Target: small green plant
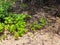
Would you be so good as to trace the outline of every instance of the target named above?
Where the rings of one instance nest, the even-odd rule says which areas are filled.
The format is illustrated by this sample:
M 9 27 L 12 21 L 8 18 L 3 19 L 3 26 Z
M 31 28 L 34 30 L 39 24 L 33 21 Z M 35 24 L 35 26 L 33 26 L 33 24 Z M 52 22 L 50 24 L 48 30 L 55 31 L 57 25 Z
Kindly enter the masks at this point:
M 41 18 L 39 21 L 42 26 L 45 26 L 47 23 L 46 18 Z
M 11 14 L 13 15 L 9 15 L 9 16 L 4 18 L 5 22 L 4 20 L 5 27 L 5 30 L 7 30 L 11 33 L 15 35 L 14 38 L 15 37 L 17 36 L 18 38 L 17 33 L 18 33 L 19 36 L 23 36 L 25 32 L 27 32 L 26 26 L 26 22 L 23 20 L 28 16 L 24 14 Z M 16 34 L 15 34 L 15 33 L 16 33 Z
M 5 31 L 6 30 L 9 30 L 10 25 L 8 24 L 4 26 Z
M 18 32 L 15 32 L 14 34 L 14 38 L 17 39 L 18 39 L 19 35 Z
M 5 19 L 4 23 L 5 21 L 5 24 L 12 24 L 13 22 L 13 18 L 11 18 L 10 16 L 8 17 L 3 18 Z
M 3 31 L 5 27 L 3 26 L 5 26 L 4 21 L 5 21 L 4 18 L 9 15 L 7 9 L 13 5 L 13 3 L 9 2 L 12 0 L 8 1 L 10 0 L 3 0 L 5 1 L 1 0 L 0 1 L 0 32 L 4 32 Z
M 34 24 L 33 22 L 30 26 L 32 31 L 33 29 L 33 31 L 41 29 L 43 27 L 39 24 L 34 22 Z
M 25 6 L 24 2 L 23 4 L 22 2 L 20 5 L 21 8 L 24 8 Z
M 30 25 L 31 29 L 31 30 L 36 31 L 34 30 L 39 30 L 40 29 L 47 24 L 47 22 L 45 18 L 41 18 L 39 21 L 39 23 L 34 22 Z
M 3 31 L 4 27 L 4 24 L 2 23 L 0 23 L 0 32 L 1 34 L 4 30 Z
M 9 30 L 12 34 L 13 33 L 16 31 L 16 27 L 13 23 L 11 26 L 10 24 Z
M 2 33 L 6 30 L 10 32 L 12 34 L 13 34 L 15 38 L 18 38 L 19 36 L 23 36 L 25 32 L 27 32 L 25 19 L 27 16 L 28 15 L 22 14 L 10 14 L 8 11 L 9 8 L 12 7 L 13 4 L 15 0 L 11 1 L 13 0 L 3 0 L 5 1 L 0 0 L 0 33 Z M 26 6 L 23 4 L 19 5 L 23 8 Z

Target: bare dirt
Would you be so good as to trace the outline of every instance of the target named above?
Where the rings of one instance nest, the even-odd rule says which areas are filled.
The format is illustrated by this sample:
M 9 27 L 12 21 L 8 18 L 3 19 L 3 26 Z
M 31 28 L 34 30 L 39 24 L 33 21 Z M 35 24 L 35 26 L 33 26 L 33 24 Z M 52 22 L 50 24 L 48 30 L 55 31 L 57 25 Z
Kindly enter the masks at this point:
M 28 32 L 28 33 L 24 35 L 24 36 L 19 38 L 18 40 L 13 40 L 15 39 L 11 36 L 8 36 L 8 40 L 6 39 L 1 41 L 0 44 L 1 45 L 60 45 L 60 36 L 59 35 L 47 32 L 46 33 L 40 32 L 35 32 L 34 34 L 30 32 Z

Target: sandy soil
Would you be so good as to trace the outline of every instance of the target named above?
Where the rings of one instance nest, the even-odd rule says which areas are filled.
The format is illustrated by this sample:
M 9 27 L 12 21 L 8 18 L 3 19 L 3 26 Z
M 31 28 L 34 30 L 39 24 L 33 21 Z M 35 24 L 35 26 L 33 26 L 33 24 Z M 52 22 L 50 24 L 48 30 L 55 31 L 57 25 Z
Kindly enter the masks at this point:
M 35 32 L 34 34 L 30 32 L 29 32 L 22 37 L 19 38 L 19 40 L 13 40 L 15 39 L 11 36 L 8 36 L 8 40 L 6 39 L 1 41 L 0 44 L 1 45 L 60 45 L 60 36 L 59 35 L 47 32 L 45 33 L 41 33 L 44 31 L 39 32 L 40 31 Z

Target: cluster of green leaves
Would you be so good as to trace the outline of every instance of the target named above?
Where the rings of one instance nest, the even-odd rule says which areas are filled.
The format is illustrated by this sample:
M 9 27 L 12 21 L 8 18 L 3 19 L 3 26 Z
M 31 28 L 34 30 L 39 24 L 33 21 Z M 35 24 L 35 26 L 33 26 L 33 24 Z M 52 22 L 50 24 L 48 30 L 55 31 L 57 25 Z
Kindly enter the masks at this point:
M 4 24 L 2 23 L 0 23 L 0 33 L 3 33 L 4 29 Z
M 2 17 L 2 18 L 6 16 L 7 14 L 8 16 L 8 10 L 7 12 L 8 8 L 12 7 L 13 4 L 11 0 L 0 0 L 0 17 Z
M 11 34 L 13 34 L 15 38 L 20 37 L 18 36 L 23 36 L 26 31 L 27 31 L 26 26 L 26 24 L 24 20 L 26 17 L 26 15 L 22 14 L 12 14 L 6 17 L 4 17 L 4 22 L 2 23 L 1 21 L 0 26 L 0 33 L 4 31 L 4 30 L 8 30 Z
M 8 11 L 8 7 L 10 10 L 10 7 L 12 7 L 14 2 L 17 0 L 3 0 L 5 1 L 0 0 L 0 33 L 2 33 L 6 30 L 7 30 L 12 34 L 13 34 L 15 38 L 18 38 L 19 36 L 23 36 L 26 31 L 27 31 L 26 28 L 26 24 L 24 20 L 26 17 L 26 15 L 24 14 L 10 14 Z
M 5 19 L 4 23 L 5 25 L 5 30 L 9 30 L 10 33 L 14 34 L 14 37 L 17 37 L 17 34 L 19 36 L 23 36 L 26 31 L 27 31 L 26 28 L 26 24 L 24 20 L 26 17 L 26 15 L 22 14 L 15 14 L 11 15 L 7 17 L 3 18 Z
M 7 9 L 13 5 L 11 4 L 13 3 L 9 2 L 9 0 L 0 0 L 0 32 L 3 32 L 4 22 L 3 24 L 5 16 L 8 16 L 8 12 Z
M 35 31 L 36 29 L 39 30 L 40 29 L 47 24 L 47 22 L 45 18 L 41 18 L 39 21 L 39 23 L 33 22 L 30 27 L 31 27 L 31 30 Z
M 25 5 L 24 3 L 21 3 L 20 6 L 22 9 L 26 6 Z

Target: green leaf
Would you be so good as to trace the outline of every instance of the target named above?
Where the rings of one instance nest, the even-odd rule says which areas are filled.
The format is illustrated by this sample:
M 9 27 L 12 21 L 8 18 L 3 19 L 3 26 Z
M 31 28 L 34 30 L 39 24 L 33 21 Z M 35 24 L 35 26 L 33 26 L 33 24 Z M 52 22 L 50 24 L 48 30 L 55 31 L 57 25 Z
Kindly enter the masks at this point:
M 5 30 L 9 30 L 10 25 L 5 25 Z
M 3 32 L 4 24 L 2 23 L 0 23 L 0 33 Z
M 12 33 L 17 30 L 16 29 L 15 25 L 11 25 L 9 28 L 11 33 L 12 31 Z
M 18 39 L 19 35 L 18 32 L 15 32 L 14 34 L 14 38 L 17 39 Z

